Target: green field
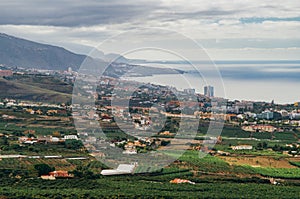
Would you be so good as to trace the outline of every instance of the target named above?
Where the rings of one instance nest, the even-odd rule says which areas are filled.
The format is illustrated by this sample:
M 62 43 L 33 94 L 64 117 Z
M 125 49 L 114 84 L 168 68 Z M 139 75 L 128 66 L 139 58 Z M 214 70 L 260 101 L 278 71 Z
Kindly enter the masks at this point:
M 251 169 L 256 173 L 258 173 L 264 176 L 268 177 L 283 178 L 300 179 L 300 169 L 298 168 L 263 168 L 256 168 L 250 167 L 252 168 L 247 167 L 250 169 Z
M 226 124 L 225 124 L 220 135 L 225 138 L 253 138 L 265 140 L 278 140 L 287 142 L 291 143 L 292 142 L 296 142 L 298 141 L 297 136 L 300 137 L 300 133 L 299 131 L 291 132 L 276 132 L 275 131 L 274 136 L 272 139 L 272 134 L 267 132 L 256 132 L 251 135 L 251 133 L 249 132 L 243 131 L 240 126 L 233 126 Z M 200 123 L 198 136 L 205 136 L 208 130 L 209 122 L 201 120 Z
M 267 184 L 222 182 L 203 182 L 199 181 L 195 185 L 185 184 L 171 184 L 167 181 L 160 182 L 155 180 L 155 177 L 147 177 L 147 179 L 139 179 L 139 177 L 125 176 L 120 176 L 118 177 L 105 177 L 95 180 L 74 179 L 70 180 L 43 181 L 38 179 L 18 180 L 14 180 L 2 181 L 0 189 L 0 197 L 3 195 L 9 198 L 93 198 L 274 198 L 278 198 L 298 198 L 300 190 L 300 187 L 292 185 L 286 186 L 275 186 Z
M 46 115 L 47 107 L 33 107 L 37 109 L 43 109 L 44 115 L 32 115 L 28 113 L 22 107 L 0 108 L 0 115 L 6 114 L 17 118 L 8 120 L 0 116 L 0 149 L 1 155 L 8 154 L 35 155 L 39 156 L 52 155 L 60 155 L 64 157 L 86 157 L 86 160 L 70 160 L 62 158 L 54 159 L 42 158 L 38 159 L 30 158 L 5 159 L 0 160 L 0 199 L 9 198 L 275 198 L 299 198 L 300 188 L 300 164 L 297 159 L 289 162 L 288 156 L 282 152 L 280 147 L 284 147 L 288 143 L 295 143 L 300 135 L 298 130 L 288 132 L 274 133 L 274 137 L 269 133 L 251 133 L 241 130 L 240 126 L 232 126 L 227 123 L 221 133 L 223 139 L 221 143 L 211 147 L 215 151 L 220 150 L 229 152 L 232 157 L 248 156 L 284 159 L 291 168 L 252 167 L 248 165 L 235 165 L 219 156 L 207 155 L 195 150 L 186 150 L 182 156 L 178 157 L 178 152 L 164 150 L 165 154 L 179 159 L 164 168 L 142 166 L 137 168 L 134 175 L 112 176 L 100 176 L 100 172 L 108 167 L 91 157 L 81 144 L 75 147 L 71 143 L 22 145 L 18 144 L 18 136 L 32 136 L 24 133 L 28 130 L 35 131 L 33 136 L 59 134 L 58 135 L 77 134 L 69 111 L 64 112 L 60 115 L 50 116 Z M 37 101 L 64 102 L 70 99 L 72 87 L 60 80 L 52 77 L 33 76 L 16 76 L 6 79 L 0 78 L 0 89 L 11 88 L 8 92 L 1 93 L 0 97 L 13 97 L 19 99 L 28 99 Z M 42 175 L 34 166 L 43 164 L 58 170 L 65 170 L 73 173 L 75 177 L 71 179 L 58 179 L 54 181 L 41 180 L 37 175 Z M 133 137 L 116 128 L 108 128 L 103 130 L 108 138 L 118 140 Z M 209 121 L 200 121 L 197 141 L 203 140 L 208 127 Z M 178 119 L 168 119 L 165 130 L 176 131 Z M 231 150 L 230 146 L 245 144 L 253 145 L 253 150 Z M 170 180 L 176 178 L 187 179 L 197 184 L 171 184 Z M 269 178 L 279 178 L 283 182 L 277 186 L 270 184 Z M 258 140 L 244 139 L 252 137 Z M 259 145 L 267 145 L 260 149 Z M 118 124 L 109 124 L 114 127 Z
M 26 100 L 35 101 L 43 101 L 57 103 L 65 103 L 71 101 L 71 94 L 72 90 L 69 86 L 65 85 L 59 80 L 52 77 L 44 78 L 47 79 L 43 81 L 44 77 L 36 77 L 34 76 L 24 77 L 23 76 L 16 79 L 12 78 L 4 79 L 0 77 L 0 89 L 7 92 L 0 92 L 0 98 L 9 98 Z
M 300 162 L 289 161 L 291 162 L 289 163 L 300 168 Z

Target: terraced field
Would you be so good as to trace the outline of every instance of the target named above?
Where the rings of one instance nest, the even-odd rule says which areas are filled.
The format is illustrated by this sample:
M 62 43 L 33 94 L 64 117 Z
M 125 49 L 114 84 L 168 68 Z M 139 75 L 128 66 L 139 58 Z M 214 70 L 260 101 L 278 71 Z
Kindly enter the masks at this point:
M 262 167 L 281 168 L 298 168 L 289 163 L 289 158 L 275 158 L 271 156 L 219 156 L 219 158 L 223 159 L 231 165 L 249 165 L 255 167 Z M 299 160 L 300 162 L 300 157 Z

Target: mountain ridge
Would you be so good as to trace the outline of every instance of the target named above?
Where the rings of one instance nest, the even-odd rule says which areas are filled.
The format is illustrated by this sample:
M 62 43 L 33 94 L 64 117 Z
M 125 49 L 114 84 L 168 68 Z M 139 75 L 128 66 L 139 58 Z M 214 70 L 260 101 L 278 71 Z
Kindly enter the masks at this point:
M 0 33 L 0 65 L 12 67 L 32 68 L 50 70 L 66 70 L 70 67 L 75 71 L 79 70 L 82 64 L 84 65 L 82 72 L 89 74 L 102 74 L 114 77 L 121 77 L 127 73 L 136 76 L 147 76 L 155 74 L 170 74 L 183 73 L 183 71 L 164 68 L 149 67 L 130 63 L 128 62 L 134 62 L 134 60 L 130 60 L 118 54 L 114 53 L 105 54 L 97 49 L 93 49 L 89 55 L 77 54 L 62 47 L 52 45 L 48 44 L 44 44 L 20 38 L 2 33 Z M 111 66 L 107 68 L 108 64 Z
M 92 59 L 85 55 L 77 54 L 67 50 L 62 47 L 46 44 L 42 44 L 37 42 L 24 39 L 5 34 L 6 33 L 0 33 L 0 64 L 8 66 L 30 68 L 34 68 L 56 70 L 65 70 L 69 67 L 73 67 L 77 71 L 83 61 L 87 58 Z
M 85 59 L 89 59 L 89 62 L 98 60 L 102 60 L 106 62 L 118 62 L 127 63 L 128 59 L 120 55 L 113 53 L 105 54 L 101 51 L 97 49 L 96 57 L 84 54 L 79 54 L 67 49 L 62 47 L 49 44 L 42 43 L 21 38 L 9 35 L 4 33 L 0 33 L 0 64 L 19 67 L 60 70 L 60 69 L 65 70 L 69 67 L 71 67 L 75 70 L 78 70 L 80 66 Z M 96 51 L 91 47 L 91 53 Z

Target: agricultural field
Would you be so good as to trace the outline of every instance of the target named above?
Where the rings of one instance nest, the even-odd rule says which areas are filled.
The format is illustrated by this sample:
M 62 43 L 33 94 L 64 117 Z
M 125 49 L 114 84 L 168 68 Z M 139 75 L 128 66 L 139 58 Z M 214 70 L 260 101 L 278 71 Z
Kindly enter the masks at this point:
M 299 186 L 292 185 L 284 186 L 275 186 L 264 183 L 259 183 L 227 182 L 213 181 L 209 182 L 204 180 L 197 181 L 195 185 L 185 184 L 171 184 L 165 180 L 158 180 L 154 177 L 147 177 L 146 180 L 142 177 L 124 176 L 120 176 L 118 177 L 110 177 L 93 180 L 82 179 L 47 181 L 42 181 L 38 179 L 32 179 L 20 181 L 18 179 L 5 181 L 0 188 L 0 197 L 5 198 L 133 198 L 188 198 L 270 198 L 276 196 L 280 196 L 280 198 L 297 198 L 300 190 Z
M 297 168 L 297 167 L 290 164 L 290 162 L 289 158 L 278 158 L 270 156 L 219 156 L 219 157 L 227 162 L 231 165 L 248 165 L 254 167 L 262 167 L 281 168 Z
M 65 83 L 58 79 L 53 77 L 41 76 L 30 75 L 26 76 L 17 76 L 9 77 L 5 79 L 0 77 L 0 90 L 7 92 L 0 92 L 0 98 L 12 98 L 26 100 L 45 101 L 49 102 L 58 103 L 66 102 L 71 100 L 71 96 L 72 88 L 70 85 L 66 85 Z
M 300 133 L 299 131 L 293 132 L 289 131 L 285 132 L 275 132 L 274 131 L 273 138 L 271 133 L 265 132 L 257 132 L 253 133 L 247 132 L 242 130 L 240 126 L 233 126 L 225 123 L 221 133 L 221 136 L 225 138 L 237 138 L 237 140 L 240 140 L 244 138 L 252 138 L 260 140 L 265 140 L 279 142 L 283 141 L 289 143 L 293 142 L 297 142 L 300 137 Z M 208 121 L 201 121 L 199 127 L 199 131 L 197 135 L 200 136 L 204 136 L 208 129 L 209 123 Z
M 46 116 L 42 115 L 33 115 L 25 112 L 21 109 L 0 109 L 0 115 L 5 114 L 15 117 L 15 119 L 0 119 L 0 131 L 4 136 L 0 137 L 0 155 L 15 154 L 37 156 L 63 156 L 59 159 L 33 158 L 0 159 L 0 179 L 0 198 L 113 198 L 135 197 L 150 198 L 156 197 L 163 198 L 241 198 L 259 198 L 283 194 L 287 198 L 296 198 L 300 190 L 300 159 L 286 155 L 279 151 L 271 150 L 275 147 L 279 148 L 295 141 L 295 135 L 287 131 L 277 135 L 277 138 L 282 135 L 282 140 L 270 140 L 269 134 L 257 133 L 255 139 L 249 139 L 250 134 L 241 130 L 237 127 L 225 126 L 221 136 L 223 137 L 222 141 L 211 149 L 215 151 L 221 150 L 229 153 L 231 155 L 207 154 L 191 147 L 180 156 L 173 151 L 169 151 L 159 148 L 167 155 L 179 158 L 164 168 L 150 168 L 148 173 L 139 173 L 146 168 L 137 168 L 134 175 L 114 176 L 100 176 L 101 171 L 109 167 L 96 160 L 82 146 L 70 147 L 67 143 L 51 144 L 44 144 L 38 143 L 31 145 L 19 144 L 18 137 L 23 136 L 29 136 L 28 131 L 32 132 L 32 136 L 53 135 L 57 136 L 73 134 L 77 134 L 72 119 L 68 114 Z M 58 179 L 54 181 L 41 180 L 36 165 L 46 165 L 57 170 L 63 170 L 74 174 L 74 178 L 68 179 Z M 125 138 L 132 139 L 126 133 L 113 130 L 106 131 L 107 137 L 119 139 Z M 200 125 L 197 138 L 188 144 L 201 145 L 204 139 L 202 132 L 206 129 L 205 124 Z M 252 145 L 254 150 L 233 150 L 229 147 L 243 144 Z M 178 145 L 178 149 L 186 149 L 188 145 L 178 142 L 169 137 L 159 138 Z M 176 178 L 187 179 L 196 184 L 171 184 L 170 181 Z M 270 178 L 275 178 L 280 181 L 281 185 L 270 185 Z M 80 160 L 68 159 L 65 157 L 82 157 L 87 158 Z
M 300 168 L 300 161 L 296 161 L 292 160 L 291 162 L 290 160 L 290 164 Z

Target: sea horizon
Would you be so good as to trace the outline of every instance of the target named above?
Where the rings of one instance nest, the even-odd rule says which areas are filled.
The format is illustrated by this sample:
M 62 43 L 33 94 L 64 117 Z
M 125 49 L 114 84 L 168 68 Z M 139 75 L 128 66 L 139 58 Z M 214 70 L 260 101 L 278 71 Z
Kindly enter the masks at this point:
M 300 101 L 298 93 L 296 91 L 300 85 L 299 77 L 300 69 L 300 60 L 240 60 L 222 61 L 218 61 L 211 62 L 205 61 L 195 61 L 191 62 L 193 65 L 178 61 L 150 61 L 139 64 L 141 65 L 155 67 L 167 68 L 184 71 L 184 73 L 155 75 L 142 77 L 123 77 L 123 78 L 140 82 L 172 86 L 180 90 L 191 88 L 195 89 L 197 93 L 203 94 L 203 87 L 208 84 L 212 84 L 215 88 L 215 97 L 222 97 L 231 100 L 261 101 L 270 102 L 274 100 L 275 103 L 286 104 L 291 104 Z M 204 70 L 206 76 L 201 75 Z M 215 77 L 218 72 L 220 76 Z M 210 70 L 211 70 L 215 73 L 213 74 Z

